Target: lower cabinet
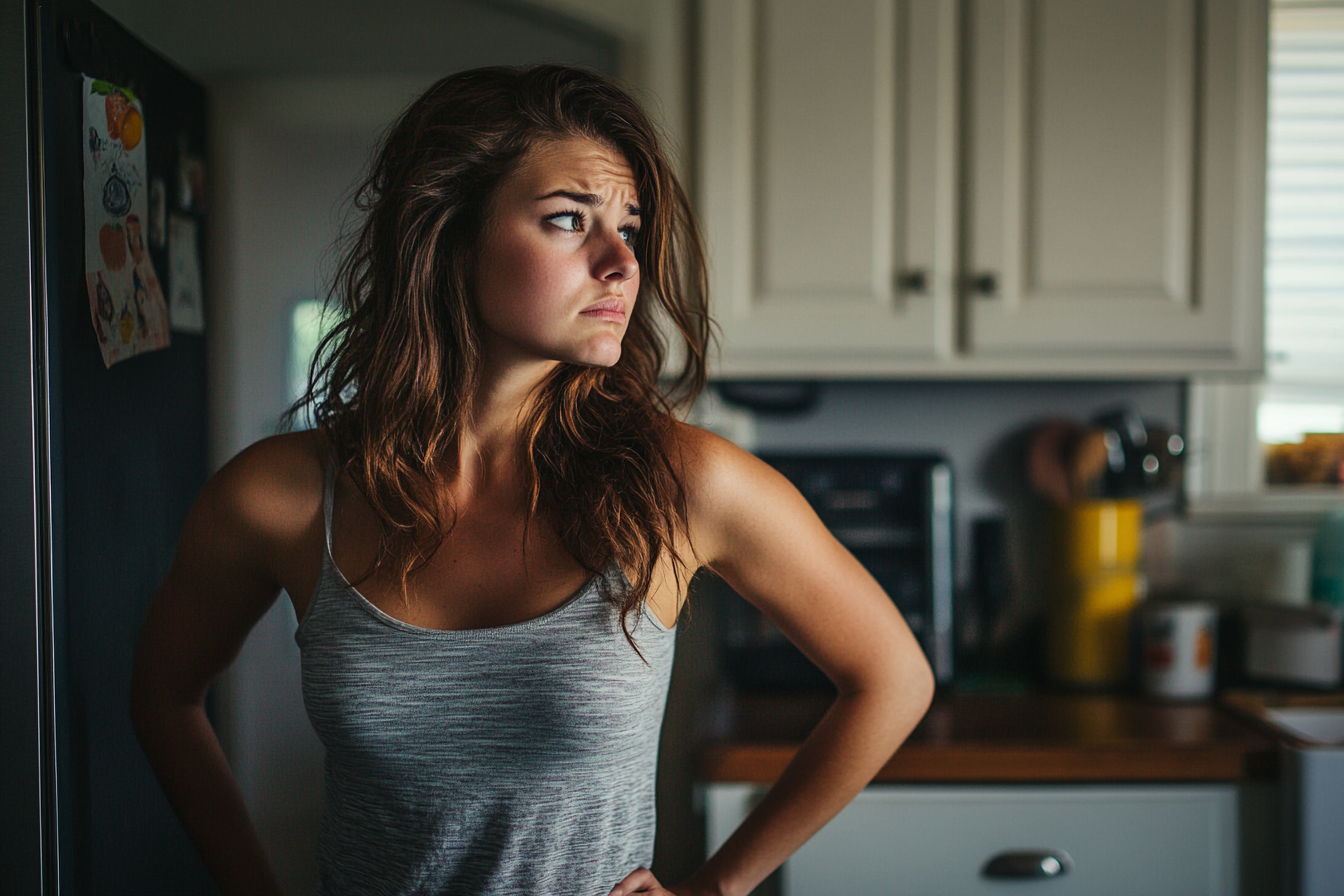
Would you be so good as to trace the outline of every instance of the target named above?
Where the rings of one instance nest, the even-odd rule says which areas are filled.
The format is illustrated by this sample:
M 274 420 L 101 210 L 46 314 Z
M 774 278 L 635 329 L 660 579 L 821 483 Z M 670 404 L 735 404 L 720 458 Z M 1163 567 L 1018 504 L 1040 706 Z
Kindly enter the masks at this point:
M 782 896 L 831 896 L 838 893 L 926 896 L 980 894 L 1126 896 L 1236 896 L 1239 892 L 1238 833 L 1238 787 L 1229 785 L 1016 785 L 968 786 L 874 785 L 864 791 L 786 863 L 782 873 Z M 730 834 L 764 791 L 754 784 L 714 784 L 705 788 L 708 846 L 711 852 Z M 1041 856 L 1047 877 L 1004 877 L 1032 861 L 1026 856 Z

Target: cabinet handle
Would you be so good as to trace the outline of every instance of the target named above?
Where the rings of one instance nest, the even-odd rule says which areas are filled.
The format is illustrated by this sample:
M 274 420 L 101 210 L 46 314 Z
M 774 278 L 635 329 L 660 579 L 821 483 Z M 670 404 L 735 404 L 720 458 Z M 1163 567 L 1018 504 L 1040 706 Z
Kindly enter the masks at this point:
M 997 276 L 991 272 L 984 272 L 979 274 L 971 275 L 967 280 L 967 285 L 971 291 L 983 297 L 995 297 L 999 291 Z
M 990 858 L 981 871 L 982 876 L 989 878 L 1008 879 L 1052 878 L 1061 876 L 1069 871 L 1073 866 L 1073 861 L 1067 852 L 1060 850 L 1023 850 L 1002 852 Z
M 927 271 L 923 269 L 910 269 L 897 274 L 897 289 L 903 292 L 915 294 L 926 294 L 929 288 Z

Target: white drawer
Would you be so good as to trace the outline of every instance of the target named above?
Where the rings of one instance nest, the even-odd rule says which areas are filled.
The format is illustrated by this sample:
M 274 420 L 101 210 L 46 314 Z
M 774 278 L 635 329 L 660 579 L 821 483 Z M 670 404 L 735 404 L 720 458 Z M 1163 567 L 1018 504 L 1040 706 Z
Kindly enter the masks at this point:
M 1235 896 L 1238 892 L 1238 793 L 1234 785 L 1050 786 L 950 786 L 875 785 L 868 788 L 799 851 L 783 868 L 783 896 L 977 896 L 1079 896 Z M 1062 849 L 1073 859 L 1073 868 L 1055 878 L 1031 880 L 989 880 L 980 874 L 988 859 L 1004 851 Z M 713 784 L 704 789 L 709 851 L 717 849 L 764 791 L 747 784 Z
M 784 865 L 783 896 L 833 896 L 840 893 L 858 896 L 1012 894 L 1016 896 L 1104 896 L 1234 896 L 1237 892 L 1237 796 L 1235 786 L 1013 786 L 977 787 L 871 786 Z M 1028 880 L 989 879 L 980 874 L 988 859 L 1007 850 L 1064 850 L 1073 860 L 1073 868 L 1054 878 Z

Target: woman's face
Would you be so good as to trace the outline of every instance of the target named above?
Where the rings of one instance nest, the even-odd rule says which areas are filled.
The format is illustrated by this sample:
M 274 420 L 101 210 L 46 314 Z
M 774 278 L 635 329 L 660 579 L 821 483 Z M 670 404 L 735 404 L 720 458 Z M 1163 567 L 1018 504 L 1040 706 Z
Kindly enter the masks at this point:
M 617 362 L 639 287 L 639 268 L 632 250 L 641 221 L 634 177 L 621 152 L 583 137 L 541 143 L 525 156 L 517 169 L 501 182 L 491 207 L 476 274 L 475 297 L 484 327 L 486 357 L 498 361 L 551 360 L 591 366 L 611 366 Z

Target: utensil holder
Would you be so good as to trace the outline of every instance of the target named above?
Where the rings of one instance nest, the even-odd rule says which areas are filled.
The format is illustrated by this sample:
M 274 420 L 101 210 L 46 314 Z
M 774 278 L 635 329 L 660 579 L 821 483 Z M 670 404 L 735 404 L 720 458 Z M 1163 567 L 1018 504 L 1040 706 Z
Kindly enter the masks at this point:
M 1123 684 L 1128 676 L 1130 615 L 1147 585 L 1140 571 L 1143 507 L 1138 500 L 1097 500 L 1067 504 L 1058 509 L 1055 522 L 1056 576 L 1047 630 L 1047 663 L 1053 681 L 1072 687 L 1103 688 Z

